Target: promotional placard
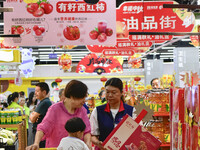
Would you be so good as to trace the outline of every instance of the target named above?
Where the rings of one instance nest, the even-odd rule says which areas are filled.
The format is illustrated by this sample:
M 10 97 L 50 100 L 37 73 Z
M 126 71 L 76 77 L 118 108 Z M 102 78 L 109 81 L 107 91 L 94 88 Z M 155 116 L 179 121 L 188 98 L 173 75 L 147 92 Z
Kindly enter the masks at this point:
M 18 46 L 53 45 L 116 45 L 116 1 L 112 1 L 100 0 L 97 4 L 91 5 L 87 4 L 82 0 L 74 1 L 76 0 L 69 0 L 65 1 L 59 0 L 17 0 L 13 1 L 11 0 L 7 0 L 3 3 L 5 7 L 14 7 L 14 12 L 4 13 L 4 24 L 5 22 L 4 31 L 5 34 L 20 34 L 21 38 L 5 38 L 3 42 L 5 46 L 6 45 Z
M 131 35 L 127 34 L 127 30 L 130 32 L 188 32 L 192 31 L 194 27 L 195 19 L 194 14 L 186 9 L 177 9 L 163 8 L 163 4 L 172 4 L 175 2 L 171 1 L 146 1 L 144 2 L 126 2 L 121 4 L 120 6 L 117 10 L 117 18 L 118 24 L 120 24 L 120 22 L 123 27 L 123 31 L 122 29 L 121 32 L 117 32 L 117 37 L 121 37 L 128 38 L 132 41 L 139 41 L 143 40 L 154 41 L 159 43 L 167 40 L 171 40 L 173 36 L 165 35 Z
M 161 143 L 160 141 L 153 136 L 145 129 L 138 124 L 136 120 L 135 122 L 130 116 L 126 115 L 121 121 L 118 125 L 103 143 L 104 147 L 109 150 L 136 150 L 140 149 L 151 150 L 156 150 L 160 147 Z

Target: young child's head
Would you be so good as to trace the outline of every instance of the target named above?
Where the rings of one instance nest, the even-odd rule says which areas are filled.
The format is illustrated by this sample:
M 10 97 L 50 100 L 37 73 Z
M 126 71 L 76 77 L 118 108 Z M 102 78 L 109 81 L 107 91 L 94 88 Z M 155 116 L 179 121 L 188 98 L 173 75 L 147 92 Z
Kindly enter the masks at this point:
M 73 118 L 68 120 L 65 125 L 65 129 L 66 129 L 69 135 L 69 136 L 73 137 L 77 137 L 77 138 L 81 139 L 83 138 L 83 134 L 86 127 L 86 126 L 82 119 L 77 117 L 75 117 Z

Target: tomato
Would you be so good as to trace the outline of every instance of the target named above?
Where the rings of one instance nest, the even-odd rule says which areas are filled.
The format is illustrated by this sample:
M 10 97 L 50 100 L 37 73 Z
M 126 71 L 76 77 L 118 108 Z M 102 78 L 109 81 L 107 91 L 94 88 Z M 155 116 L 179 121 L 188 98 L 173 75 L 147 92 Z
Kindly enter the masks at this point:
M 53 11 L 53 7 L 50 3 L 42 2 L 40 3 L 40 7 L 44 9 L 44 13 L 47 14 L 49 14 Z
M 16 26 L 12 26 L 11 29 L 11 34 L 15 34 L 13 33 L 17 30 Z
M 97 39 L 97 38 L 99 34 L 96 30 L 92 30 L 89 34 L 90 38 L 94 40 Z
M 24 32 L 24 28 L 22 26 L 18 26 L 17 29 L 18 33 L 21 34 Z
M 103 42 L 107 40 L 107 35 L 105 33 L 101 33 L 98 37 L 98 41 L 102 43 Z
M 45 32 L 45 28 L 43 27 L 41 27 L 39 28 L 42 33 Z
M 42 8 L 38 8 L 33 14 L 33 16 L 37 17 L 41 17 L 44 13 L 44 9 Z
M 105 33 L 106 33 L 107 36 L 111 36 L 113 34 L 113 30 L 111 28 L 107 28 Z
M 36 3 L 28 3 L 27 6 L 27 11 L 32 14 L 39 8 L 39 5 Z
M 18 34 L 20 33 L 16 30 L 12 33 L 14 34 Z
M 33 29 L 35 32 L 38 28 L 39 29 L 38 25 L 34 25 Z
M 71 40 L 76 40 L 80 38 L 80 31 L 78 27 L 76 26 L 68 26 L 63 30 L 63 34 L 66 39 Z
M 42 34 L 41 30 L 39 29 L 38 28 L 35 32 L 36 35 L 39 36 Z

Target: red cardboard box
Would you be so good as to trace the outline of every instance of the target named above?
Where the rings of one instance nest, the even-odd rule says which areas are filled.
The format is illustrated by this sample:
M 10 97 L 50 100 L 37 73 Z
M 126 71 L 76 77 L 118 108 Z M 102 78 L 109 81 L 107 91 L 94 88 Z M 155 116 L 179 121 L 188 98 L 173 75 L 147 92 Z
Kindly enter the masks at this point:
M 106 139 L 103 144 L 105 148 L 106 148 L 109 150 L 140 150 L 138 149 L 145 150 L 156 150 L 160 148 L 161 142 L 152 135 L 145 129 L 136 122 L 133 118 L 128 115 L 126 115 L 118 125 L 110 134 Z

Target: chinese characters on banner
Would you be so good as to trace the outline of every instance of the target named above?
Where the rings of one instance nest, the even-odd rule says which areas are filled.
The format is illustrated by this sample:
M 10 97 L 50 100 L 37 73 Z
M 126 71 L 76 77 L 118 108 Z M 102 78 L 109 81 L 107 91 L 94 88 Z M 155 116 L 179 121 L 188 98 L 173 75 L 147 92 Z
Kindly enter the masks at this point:
M 86 3 L 82 0 L 77 1 L 71 0 L 64 1 L 58 0 L 38 1 L 40 0 L 7 0 L 4 4 L 5 7 L 14 7 L 14 12 L 4 13 L 4 23 L 5 21 L 4 32 L 6 34 L 20 34 L 21 38 L 4 38 L 4 45 L 12 46 L 49 45 L 112 45 L 116 44 L 116 26 L 116 6 L 115 1 L 110 1 L 102 0 L 94 5 L 90 5 Z M 93 30 L 97 30 L 99 35 L 94 38 Z M 107 30 L 108 30 L 114 34 L 107 36 Z
M 150 2 L 146 1 L 147 2 L 131 2 L 123 3 L 117 10 L 117 21 L 121 22 L 124 26 L 123 25 L 124 30 L 119 32 L 117 31 L 118 38 L 119 37 L 129 38 L 132 41 L 143 41 L 145 40 L 158 42 L 162 41 L 171 40 L 173 36 L 163 35 L 130 35 L 125 34 L 127 29 L 130 32 L 190 32 L 192 31 L 194 27 L 195 19 L 194 15 L 192 12 L 188 12 L 187 9 L 175 9 L 163 8 L 163 4 L 171 4 L 175 3 L 171 1 L 158 2 L 158 1 L 154 2 Z
M 123 69 L 123 68 L 119 61 L 115 58 L 107 56 L 108 57 L 102 56 L 98 56 L 94 53 L 91 53 L 85 57 L 79 62 L 77 67 L 76 70 L 77 73 L 98 73 L 96 74 L 101 75 L 103 73 L 122 73 Z
M 128 56 L 133 51 L 133 53 L 143 52 L 147 51 L 149 47 L 151 47 L 154 42 L 158 43 L 162 43 L 173 38 L 173 35 L 129 35 L 129 32 L 191 32 L 194 27 L 195 18 L 193 13 L 186 10 L 188 9 L 175 9 L 163 8 L 163 4 L 171 4 L 175 3 L 171 1 L 160 2 L 156 1 L 152 2 L 145 1 L 147 2 L 123 2 L 117 10 L 116 30 L 117 34 L 117 44 L 114 46 L 105 46 L 99 45 L 101 46 L 88 45 L 87 47 L 90 51 L 100 53 L 107 55 L 113 55 L 115 49 L 117 55 L 119 51 L 129 51 L 130 53 L 119 53 L 119 55 L 124 55 Z

